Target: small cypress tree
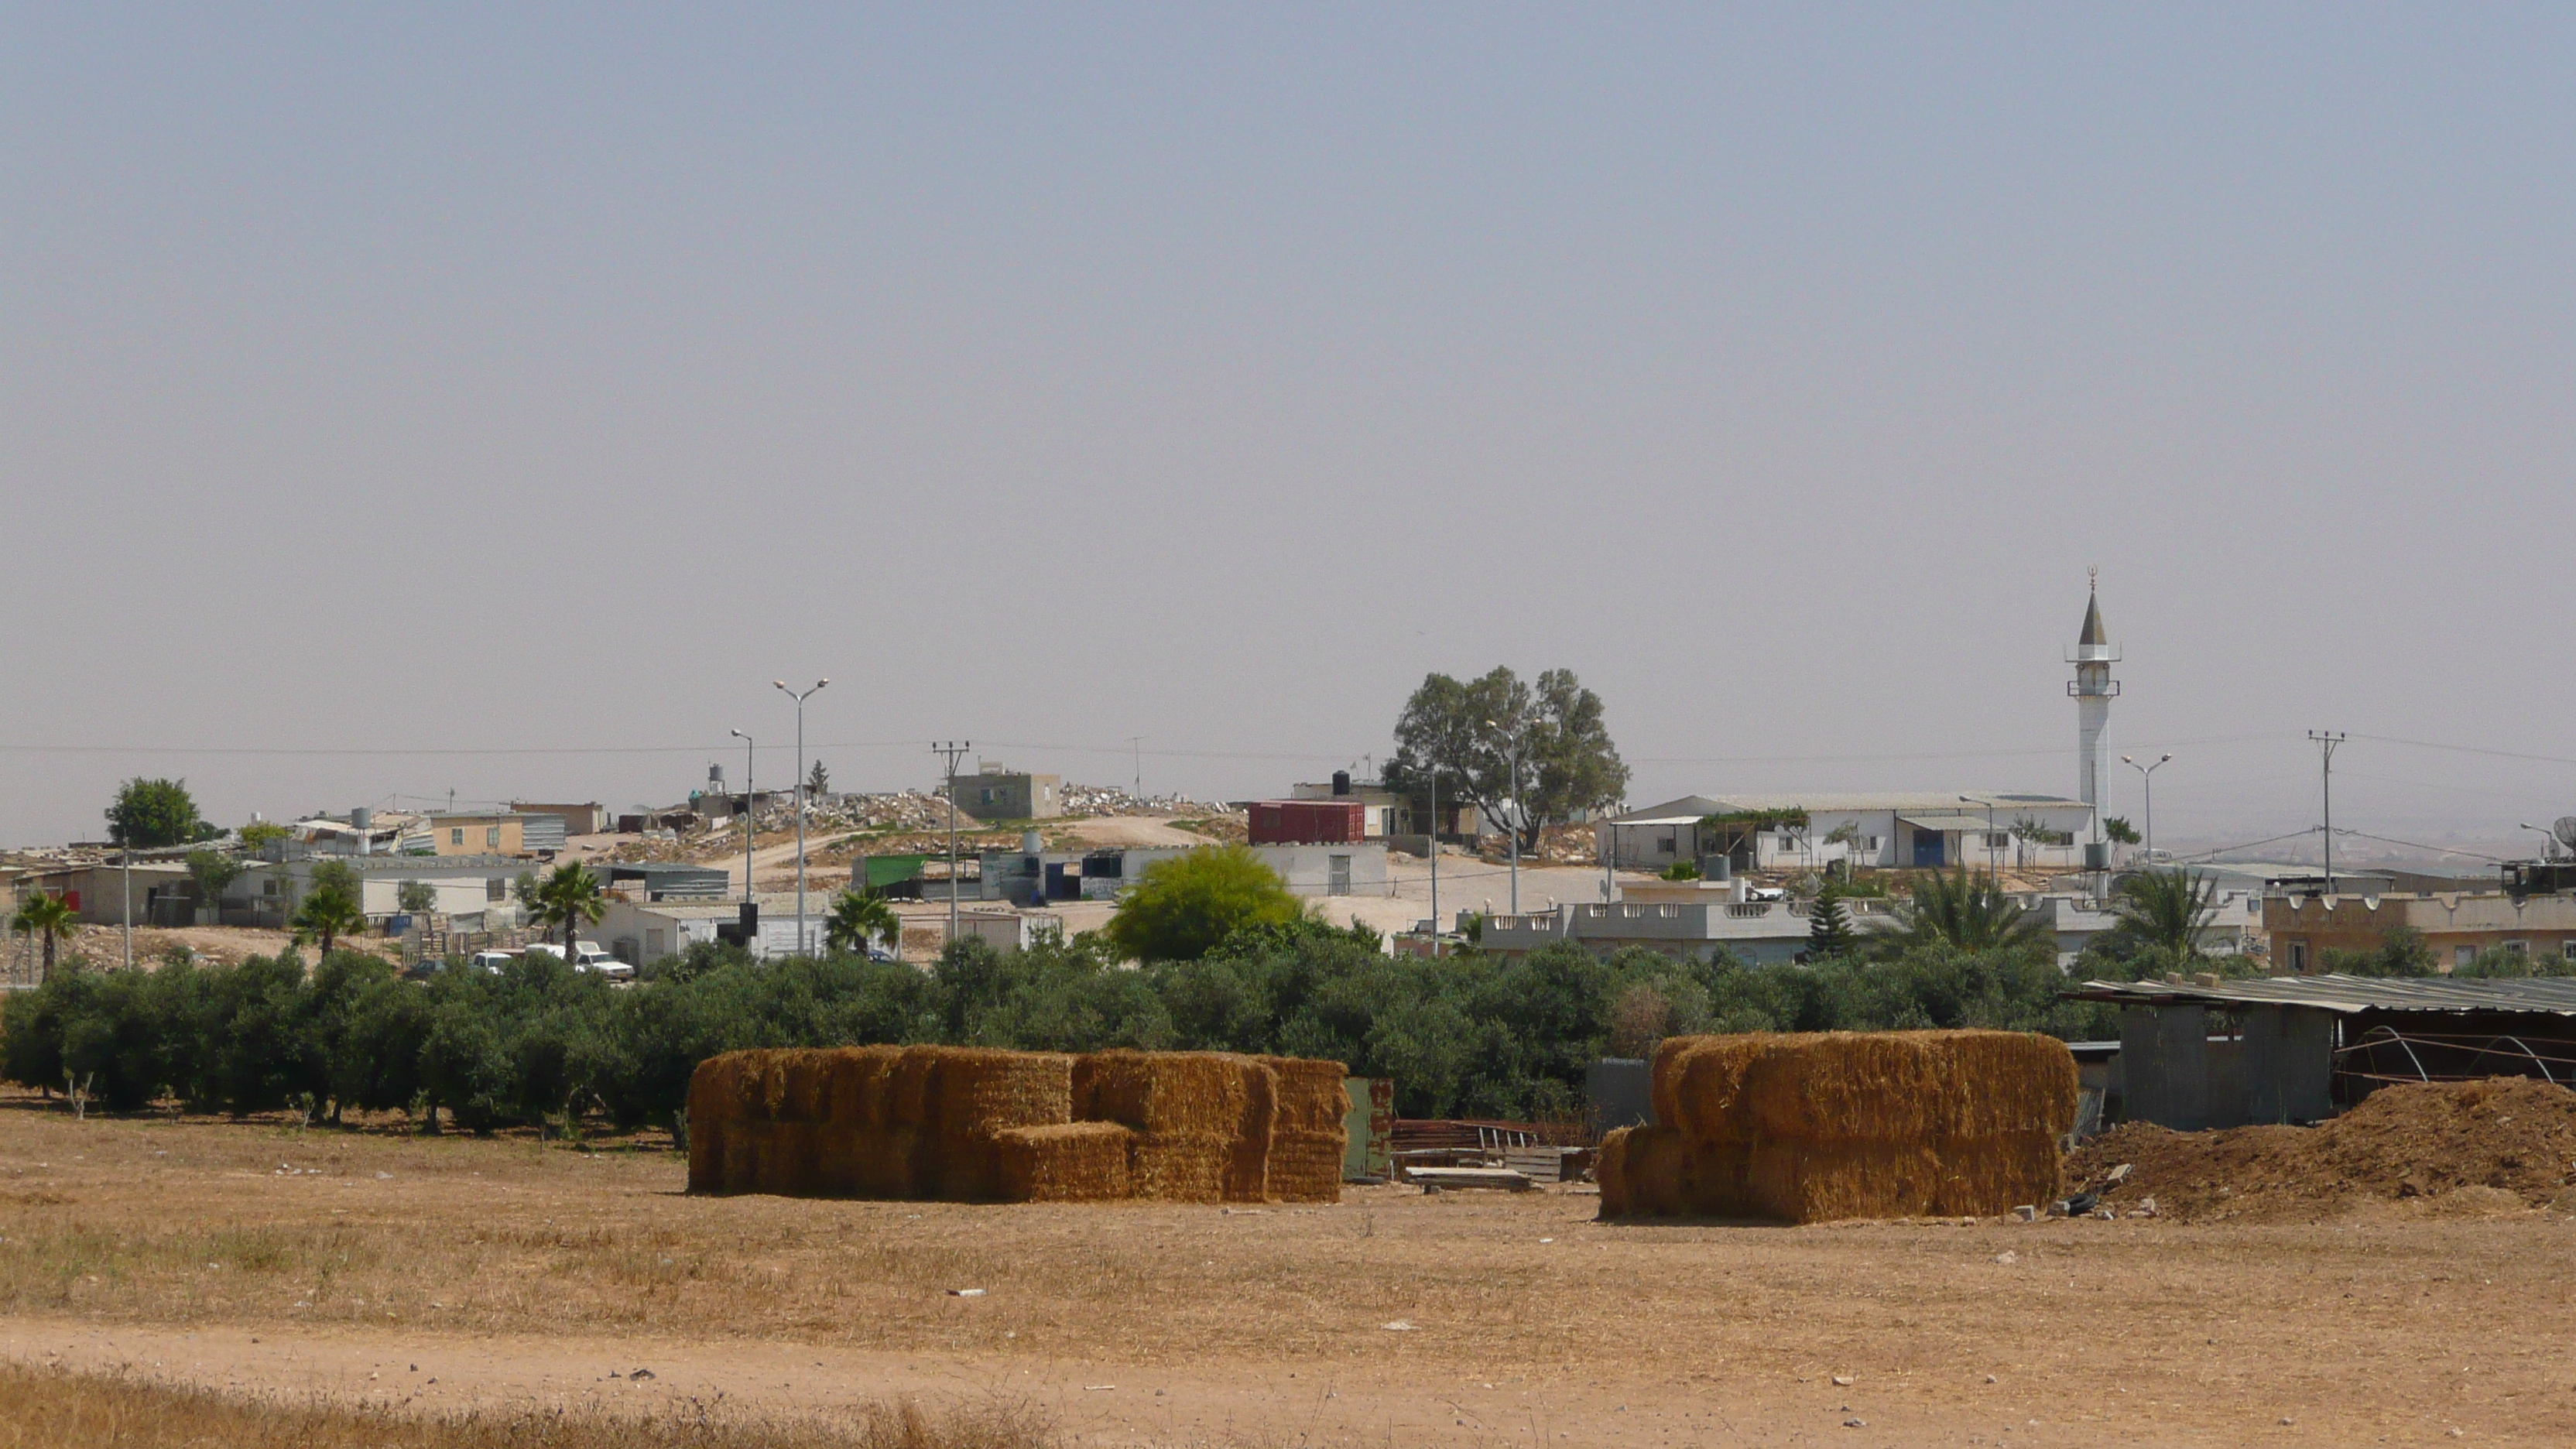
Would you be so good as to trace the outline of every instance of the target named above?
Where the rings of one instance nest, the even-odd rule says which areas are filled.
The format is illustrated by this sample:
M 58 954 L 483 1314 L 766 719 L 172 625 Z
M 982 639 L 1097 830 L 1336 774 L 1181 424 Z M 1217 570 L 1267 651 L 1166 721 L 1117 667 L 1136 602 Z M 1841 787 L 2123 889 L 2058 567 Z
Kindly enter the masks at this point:
M 1810 910 L 1810 942 L 1808 950 L 1810 958 L 1819 960 L 1848 954 L 1856 948 L 1857 941 L 1837 891 L 1828 888 L 1819 894 Z

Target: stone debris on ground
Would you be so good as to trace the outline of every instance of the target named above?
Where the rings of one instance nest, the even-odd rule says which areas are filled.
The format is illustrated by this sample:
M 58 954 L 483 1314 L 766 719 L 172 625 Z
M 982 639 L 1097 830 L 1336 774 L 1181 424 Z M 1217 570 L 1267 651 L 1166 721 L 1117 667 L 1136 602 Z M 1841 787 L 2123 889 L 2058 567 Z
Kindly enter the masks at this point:
M 2186 1134 L 2143 1123 L 2126 1123 L 2079 1149 L 2066 1162 L 2066 1181 L 2096 1191 L 2104 1205 L 2126 1216 L 2167 1217 L 2185 1221 L 2314 1221 L 2339 1216 L 2367 1203 L 2412 1203 L 2436 1213 L 2511 1213 L 2568 1203 L 2576 1180 L 2576 1090 L 2515 1076 L 2468 1082 L 2400 1084 L 2381 1088 L 2349 1112 L 2312 1127 L 2266 1125 Z

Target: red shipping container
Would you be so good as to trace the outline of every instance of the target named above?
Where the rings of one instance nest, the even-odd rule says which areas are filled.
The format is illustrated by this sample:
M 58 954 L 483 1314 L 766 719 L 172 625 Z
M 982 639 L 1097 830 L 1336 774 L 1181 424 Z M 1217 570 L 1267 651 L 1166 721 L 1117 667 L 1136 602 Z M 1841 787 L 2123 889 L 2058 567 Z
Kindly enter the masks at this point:
M 1250 844 L 1324 844 L 1357 843 L 1365 839 L 1365 806 L 1354 800 L 1288 800 L 1253 802 L 1248 809 Z

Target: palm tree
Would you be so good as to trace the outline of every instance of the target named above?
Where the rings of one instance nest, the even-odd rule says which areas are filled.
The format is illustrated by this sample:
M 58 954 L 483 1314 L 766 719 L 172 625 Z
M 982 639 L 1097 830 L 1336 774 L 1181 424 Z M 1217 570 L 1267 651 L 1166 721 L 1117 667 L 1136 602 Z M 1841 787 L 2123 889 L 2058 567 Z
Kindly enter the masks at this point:
M 545 928 L 562 927 L 565 962 L 572 961 L 576 933 L 582 925 L 598 922 L 605 913 L 604 891 L 598 879 L 579 863 L 566 862 L 548 873 L 529 893 L 538 923 Z
M 1873 924 L 1876 948 L 1883 954 L 1901 954 L 1923 946 L 1942 945 L 1971 951 L 2027 949 L 2055 944 L 2042 918 L 2012 902 L 1991 876 L 1971 875 L 1963 868 L 1947 874 L 1933 873 L 1920 880 L 1909 903 L 1899 908 L 1893 920 Z
M 2216 884 L 2202 873 L 2178 867 L 2170 870 L 2145 869 L 2123 875 L 2115 885 L 2111 907 L 2121 926 L 2142 941 L 2169 953 L 2176 961 L 2198 955 L 2199 933 L 2216 914 Z
M 900 920 L 885 899 L 874 890 L 845 889 L 835 899 L 824 930 L 827 951 L 861 953 L 869 940 L 898 941 L 900 936 Z
M 22 903 L 9 921 L 9 929 L 28 932 L 41 938 L 44 975 L 49 980 L 56 962 L 56 942 L 74 935 L 77 919 L 76 912 L 61 896 L 38 893 Z
M 326 862 L 315 867 L 303 898 L 288 923 L 297 941 L 317 940 L 321 957 L 329 957 L 339 936 L 361 933 L 365 927 L 359 884 L 350 868 L 338 862 Z

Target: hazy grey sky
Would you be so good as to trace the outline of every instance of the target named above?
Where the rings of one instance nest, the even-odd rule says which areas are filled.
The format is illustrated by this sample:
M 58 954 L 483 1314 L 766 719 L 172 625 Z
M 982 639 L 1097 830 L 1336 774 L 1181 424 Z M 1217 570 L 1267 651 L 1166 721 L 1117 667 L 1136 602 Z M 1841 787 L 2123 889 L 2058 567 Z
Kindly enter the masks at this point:
M 1640 803 L 1691 790 L 1968 786 L 2073 791 L 2075 718 L 2062 681 L 2091 563 L 2125 660 L 2113 742 L 2180 755 L 2157 779 L 2159 833 L 2216 840 L 2307 824 L 2317 795 L 2307 727 L 2559 758 L 2527 761 L 2358 740 L 2341 757 L 2338 824 L 2479 834 L 2576 808 L 2571 671 L 2571 14 L 2562 7 L 1500 8 L 1442 8 L 494 8 L 5 6 L 0 18 L 0 598 L 12 631 L 0 710 L 0 842 L 90 836 L 116 779 L 182 773 L 222 821 L 412 796 L 677 799 L 745 726 L 783 783 L 793 716 L 768 681 L 830 676 L 807 730 L 845 787 L 928 784 L 931 737 L 972 737 L 1012 763 L 1119 781 L 1142 733 L 1148 787 L 1243 797 L 1384 749 L 1394 712 L 1424 672 L 1569 666 L 1603 695 Z

